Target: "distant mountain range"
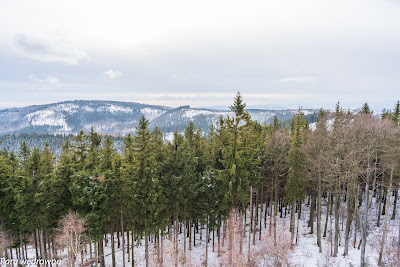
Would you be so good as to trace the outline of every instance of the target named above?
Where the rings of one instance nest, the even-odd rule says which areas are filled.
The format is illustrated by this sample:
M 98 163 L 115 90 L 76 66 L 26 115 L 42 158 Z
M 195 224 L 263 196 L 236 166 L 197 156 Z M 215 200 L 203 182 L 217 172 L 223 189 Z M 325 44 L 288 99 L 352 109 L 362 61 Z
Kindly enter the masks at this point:
M 175 131 L 183 132 L 190 120 L 205 132 L 209 130 L 210 126 L 216 124 L 220 116 L 226 117 L 234 114 L 228 110 L 224 110 L 200 108 L 192 108 L 189 106 L 182 106 L 177 108 L 173 108 L 164 106 L 150 105 L 131 102 L 77 100 L 56 103 L 0 110 L 0 134 L 40 133 L 57 134 L 76 134 L 81 130 L 88 131 L 92 126 L 95 131 L 102 134 L 121 135 L 125 135 L 129 133 L 135 134 L 135 128 L 143 115 L 150 121 L 150 128 L 158 127 L 162 130 L 164 134 L 168 135 Z M 277 115 L 280 120 L 286 120 L 292 118 L 296 111 L 295 109 L 281 110 L 253 109 L 247 109 L 253 119 L 258 121 L 268 123 L 272 121 L 273 116 Z M 303 110 L 307 114 L 314 114 L 316 110 Z

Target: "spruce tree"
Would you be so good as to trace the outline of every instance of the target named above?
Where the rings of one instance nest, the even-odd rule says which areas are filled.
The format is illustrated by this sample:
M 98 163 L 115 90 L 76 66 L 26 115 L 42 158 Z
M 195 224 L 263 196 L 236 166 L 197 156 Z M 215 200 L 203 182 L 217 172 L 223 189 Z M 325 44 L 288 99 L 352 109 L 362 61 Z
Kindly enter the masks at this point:
M 143 115 L 136 129 L 136 134 L 133 138 L 133 152 L 134 160 L 131 164 L 133 165 L 133 175 L 126 178 L 129 182 L 129 193 L 130 191 L 128 202 L 130 218 L 135 222 L 136 231 L 143 232 L 145 236 L 146 256 L 146 266 L 148 266 L 149 255 L 148 252 L 148 236 L 151 234 L 157 233 L 159 228 L 159 211 L 162 204 L 160 201 L 162 194 L 158 173 L 154 171 L 155 167 L 158 163 L 155 156 L 156 154 L 151 145 L 151 135 L 148 126 L 148 121 Z
M 239 91 L 236 96 L 233 104 L 230 108 L 235 115 L 234 117 L 225 119 L 224 124 L 225 125 L 223 135 L 227 134 L 227 145 L 222 147 L 222 158 L 221 162 L 224 167 L 224 170 L 220 171 L 220 176 L 225 188 L 225 197 L 224 201 L 227 209 L 239 207 L 245 204 L 248 198 L 249 176 L 248 170 L 246 170 L 245 161 L 243 154 L 247 148 L 243 145 L 244 131 L 249 127 L 250 121 L 250 115 L 244 109 L 246 105 L 243 101 Z
M 371 111 L 369 106 L 368 103 L 364 103 L 360 111 L 360 113 L 365 114 L 372 114 L 373 112 Z

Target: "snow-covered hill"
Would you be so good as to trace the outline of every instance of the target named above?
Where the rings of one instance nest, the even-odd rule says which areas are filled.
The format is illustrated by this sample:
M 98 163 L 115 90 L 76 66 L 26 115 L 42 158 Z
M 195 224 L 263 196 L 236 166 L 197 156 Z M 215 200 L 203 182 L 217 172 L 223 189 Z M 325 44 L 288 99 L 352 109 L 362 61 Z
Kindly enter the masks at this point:
M 227 110 L 199 109 L 184 106 L 176 108 L 161 106 L 141 104 L 132 102 L 102 101 L 90 101 L 78 100 L 50 104 L 0 110 L 0 134 L 25 133 L 73 134 L 77 133 L 81 130 L 88 131 L 92 126 L 96 132 L 103 134 L 124 135 L 130 133 L 134 133 L 137 125 L 141 117 L 144 116 L 150 121 L 150 128 L 158 127 L 166 134 L 176 131 L 181 132 L 185 129 L 189 121 L 193 121 L 196 127 L 200 127 L 205 133 L 209 129 L 211 125 L 216 125 L 220 117 L 234 116 L 232 112 Z M 295 114 L 296 110 L 277 110 L 249 109 L 248 111 L 253 119 L 261 123 L 270 122 L 275 114 L 281 120 L 289 119 Z M 304 111 L 309 114 L 315 113 L 313 109 Z
M 107 134 L 111 134 L 124 135 L 128 133 L 133 132 L 141 117 L 144 116 L 148 119 L 152 120 L 167 112 L 170 108 L 162 106 L 157 106 L 126 102 L 104 101 L 69 101 L 45 105 L 8 109 L 0 111 L 0 133 L 28 133 L 75 134 L 82 130 L 88 131 L 92 126 L 96 132 Z

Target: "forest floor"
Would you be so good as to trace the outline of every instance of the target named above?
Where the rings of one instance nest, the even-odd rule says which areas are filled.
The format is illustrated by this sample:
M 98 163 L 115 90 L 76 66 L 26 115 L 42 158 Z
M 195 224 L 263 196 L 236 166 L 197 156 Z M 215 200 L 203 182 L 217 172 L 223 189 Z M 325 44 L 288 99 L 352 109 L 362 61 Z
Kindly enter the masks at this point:
M 281 219 L 278 212 L 277 221 L 277 248 L 273 244 L 273 228 L 269 234 L 270 222 L 269 214 L 265 225 L 263 215 L 261 241 L 259 230 L 259 222 L 257 227 L 255 245 L 253 245 L 253 233 L 250 248 L 250 263 L 248 263 L 248 250 L 249 244 L 248 237 L 249 219 L 247 219 L 246 235 L 242 240 L 242 253 L 240 253 L 240 235 L 238 229 L 240 229 L 238 220 L 234 225 L 236 230 L 234 237 L 233 259 L 232 264 L 228 264 L 228 232 L 222 245 L 223 236 L 221 232 L 221 256 L 218 258 L 218 243 L 215 231 L 214 249 L 213 253 L 212 231 L 208 245 L 208 266 L 273 266 L 277 257 L 283 266 L 360 266 L 360 251 L 358 247 L 361 236 L 359 226 L 357 228 L 357 239 L 355 248 L 353 247 L 354 241 L 354 222 L 351 227 L 349 251 L 348 256 L 343 257 L 344 247 L 344 237 L 345 221 L 340 219 L 340 243 L 337 257 L 331 257 L 331 225 L 334 229 L 334 215 L 332 215 L 332 222 L 328 219 L 327 236 L 322 238 L 322 254 L 317 246 L 316 223 L 316 217 L 314 221 L 314 233 L 310 234 L 308 223 L 310 210 L 308 205 L 303 204 L 300 220 L 297 225 L 297 212 L 296 216 L 296 228 L 298 224 L 297 243 L 291 249 L 289 227 L 291 215 L 287 213 Z M 381 216 L 380 228 L 377 225 L 378 204 L 374 200 L 369 211 L 368 232 L 366 254 L 368 266 L 377 266 L 385 216 Z M 183 233 L 179 235 L 179 266 L 205 266 L 206 241 L 205 227 L 196 234 L 196 246 L 192 246 L 192 250 L 188 250 L 189 244 L 188 237 L 186 241 L 186 263 L 183 265 L 183 237 Z M 389 209 L 388 227 L 384 257 L 384 266 L 398 266 L 396 243 L 399 235 L 400 211 L 400 205 L 396 206 L 396 220 L 391 220 L 393 204 Z M 173 235 L 169 238 L 165 236 L 163 253 L 164 259 L 164 266 L 174 266 L 174 260 Z M 144 239 L 135 242 L 134 252 L 135 266 L 145 266 L 145 256 Z M 149 242 L 149 260 L 150 266 L 161 266 L 157 260 L 157 252 L 153 242 Z M 111 245 L 111 239 L 108 235 L 108 241 L 104 248 L 106 267 L 112 266 Z M 115 233 L 116 266 L 123 266 L 122 247 L 118 248 L 117 237 Z M 323 233 L 326 217 L 326 202 L 322 207 L 322 223 L 321 230 Z M 34 247 L 28 246 L 28 255 L 31 260 L 35 257 Z M 131 259 L 128 260 L 128 254 L 125 249 L 125 267 L 132 266 Z M 67 266 L 66 251 L 62 256 L 63 263 L 60 267 Z M 343 202 L 341 209 L 344 220 L 346 213 L 346 206 Z M 84 256 L 84 262 L 89 258 L 89 248 Z M 77 263 L 81 263 L 81 258 L 79 254 Z M 360 207 L 361 214 L 364 207 Z M 94 252 L 94 245 L 92 251 Z

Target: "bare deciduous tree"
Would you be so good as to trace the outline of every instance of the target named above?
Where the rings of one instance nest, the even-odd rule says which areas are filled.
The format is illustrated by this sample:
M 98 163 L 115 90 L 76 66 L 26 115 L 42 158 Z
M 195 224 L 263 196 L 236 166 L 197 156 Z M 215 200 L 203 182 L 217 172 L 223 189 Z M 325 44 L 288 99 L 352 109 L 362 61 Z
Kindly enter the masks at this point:
M 62 217 L 59 223 L 58 229 L 58 233 L 56 237 L 56 242 L 63 247 L 66 247 L 68 252 L 68 266 L 75 266 L 78 254 L 82 251 L 83 247 L 83 243 L 86 239 L 86 235 L 84 233 L 86 229 L 85 223 L 84 219 L 80 217 L 77 213 L 71 211 Z

